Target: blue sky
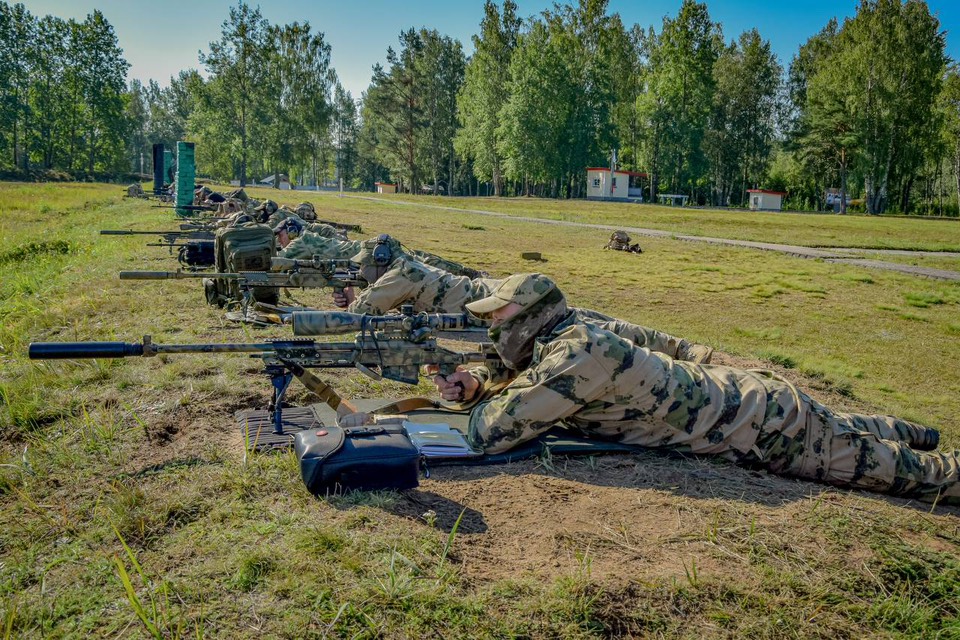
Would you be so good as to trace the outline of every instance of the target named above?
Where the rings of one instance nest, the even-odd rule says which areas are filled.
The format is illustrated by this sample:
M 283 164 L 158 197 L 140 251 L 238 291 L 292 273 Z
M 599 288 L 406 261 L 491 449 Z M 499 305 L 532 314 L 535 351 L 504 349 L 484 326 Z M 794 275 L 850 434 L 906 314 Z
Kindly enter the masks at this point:
M 332 62 L 344 86 L 357 98 L 370 82 L 372 64 L 384 61 L 386 48 L 396 43 L 400 30 L 410 27 L 431 27 L 462 42 L 468 55 L 472 50 L 470 37 L 477 32 L 482 15 L 483 0 L 365 0 L 361 2 L 314 0 L 273 0 L 259 4 L 264 15 L 272 23 L 282 24 L 294 21 L 308 21 L 315 29 L 324 32 L 332 48 Z M 129 78 L 153 79 L 166 86 L 170 76 L 185 68 L 199 68 L 198 50 L 207 50 L 209 42 L 218 38 L 220 26 L 234 0 L 98 0 L 21 0 L 33 14 L 80 18 L 99 8 L 116 30 L 120 44 L 131 67 Z M 833 17 L 853 16 L 858 0 L 706 0 L 713 20 L 722 23 L 727 41 L 753 26 L 768 40 L 786 68 L 798 47 Z M 659 26 L 664 15 L 675 15 L 682 0 L 610 0 L 610 11 L 619 13 L 626 25 Z M 933 12 L 938 14 L 947 35 L 948 55 L 960 60 L 960 20 L 960 0 L 928 0 Z M 518 0 L 520 16 L 528 17 L 553 5 L 552 0 Z

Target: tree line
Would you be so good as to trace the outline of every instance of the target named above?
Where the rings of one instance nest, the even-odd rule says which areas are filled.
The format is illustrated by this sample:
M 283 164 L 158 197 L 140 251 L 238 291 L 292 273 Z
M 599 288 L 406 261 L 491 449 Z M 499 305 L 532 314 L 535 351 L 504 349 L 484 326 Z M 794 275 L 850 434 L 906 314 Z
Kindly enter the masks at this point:
M 32 167 L 81 173 L 113 172 L 125 169 L 124 151 L 130 124 L 125 117 L 127 63 L 123 58 L 113 28 L 98 10 L 81 22 L 49 16 L 38 18 L 26 10 L 23 5 L 0 2 L 0 169 L 28 172 Z
M 372 74 L 368 88 L 358 100 L 342 87 L 330 63 L 331 46 L 306 22 L 275 26 L 243 1 L 230 9 L 219 36 L 199 57 L 202 70 L 184 70 L 163 88 L 156 81 L 123 83 L 127 67 L 110 26 L 98 11 L 81 23 L 50 17 L 34 18 L 19 5 L 0 4 L 0 71 L 12 80 L 0 85 L 0 168 L 60 168 L 70 171 L 138 170 L 152 143 L 195 140 L 200 172 L 216 179 L 247 181 L 283 173 L 299 184 L 329 184 L 342 180 L 346 188 L 372 189 L 376 182 L 393 182 L 409 193 L 582 197 L 586 192 L 586 166 L 609 166 L 614 149 L 621 169 L 648 174 L 642 185 L 646 200 L 663 193 L 685 194 L 698 204 L 743 207 L 753 187 L 787 191 L 792 208 L 822 209 L 831 188 L 844 209 L 849 201 L 871 213 L 891 212 L 957 214 L 960 201 L 960 76 L 945 52 L 945 33 L 922 0 L 862 0 L 853 18 L 831 22 L 801 46 L 785 68 L 756 28 L 728 38 L 703 2 L 684 0 L 678 12 L 654 26 L 626 26 L 605 0 L 580 0 L 522 19 L 513 0 L 486 1 L 470 57 L 459 41 L 430 28 L 405 29 Z

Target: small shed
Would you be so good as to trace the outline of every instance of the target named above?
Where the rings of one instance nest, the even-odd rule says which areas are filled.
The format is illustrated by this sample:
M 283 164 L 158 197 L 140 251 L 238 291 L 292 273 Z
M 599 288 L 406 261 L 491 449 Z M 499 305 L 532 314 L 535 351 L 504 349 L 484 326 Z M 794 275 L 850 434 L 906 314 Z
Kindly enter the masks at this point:
M 749 209 L 755 211 L 781 211 L 783 197 L 787 195 L 785 192 L 781 192 L 759 189 L 748 189 L 749 197 Z
M 393 194 L 397 193 L 397 185 L 394 183 L 387 183 L 375 182 L 376 192 L 379 194 Z
M 626 200 L 635 198 L 642 199 L 642 187 L 637 183 L 639 179 L 647 177 L 646 173 L 627 171 L 611 171 L 610 168 L 594 167 L 587 169 L 587 199 Z
M 282 190 L 291 190 L 292 186 L 288 176 L 285 174 L 273 174 L 264 178 L 258 182 L 259 185 L 272 187 L 276 186 Z

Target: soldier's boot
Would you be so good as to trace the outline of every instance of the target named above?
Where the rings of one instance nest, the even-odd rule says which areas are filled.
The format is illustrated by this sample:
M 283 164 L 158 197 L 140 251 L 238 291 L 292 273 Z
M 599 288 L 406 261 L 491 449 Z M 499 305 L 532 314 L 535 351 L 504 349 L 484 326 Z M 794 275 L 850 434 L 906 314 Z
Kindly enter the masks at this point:
M 695 363 L 696 364 L 710 364 L 714 349 L 708 346 L 689 342 L 683 339 L 678 347 L 676 359 Z

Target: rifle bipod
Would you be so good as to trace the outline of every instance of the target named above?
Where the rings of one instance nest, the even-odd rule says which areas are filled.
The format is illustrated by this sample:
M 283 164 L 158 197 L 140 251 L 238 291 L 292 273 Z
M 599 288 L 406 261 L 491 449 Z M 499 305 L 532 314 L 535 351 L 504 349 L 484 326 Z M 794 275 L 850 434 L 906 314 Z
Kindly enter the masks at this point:
M 282 414 L 283 406 L 283 399 L 294 377 L 293 373 L 286 367 L 282 365 L 267 365 L 265 369 L 266 374 L 270 376 L 273 392 L 272 398 L 268 408 L 269 415 L 274 427 L 273 433 L 277 435 L 284 435 Z

